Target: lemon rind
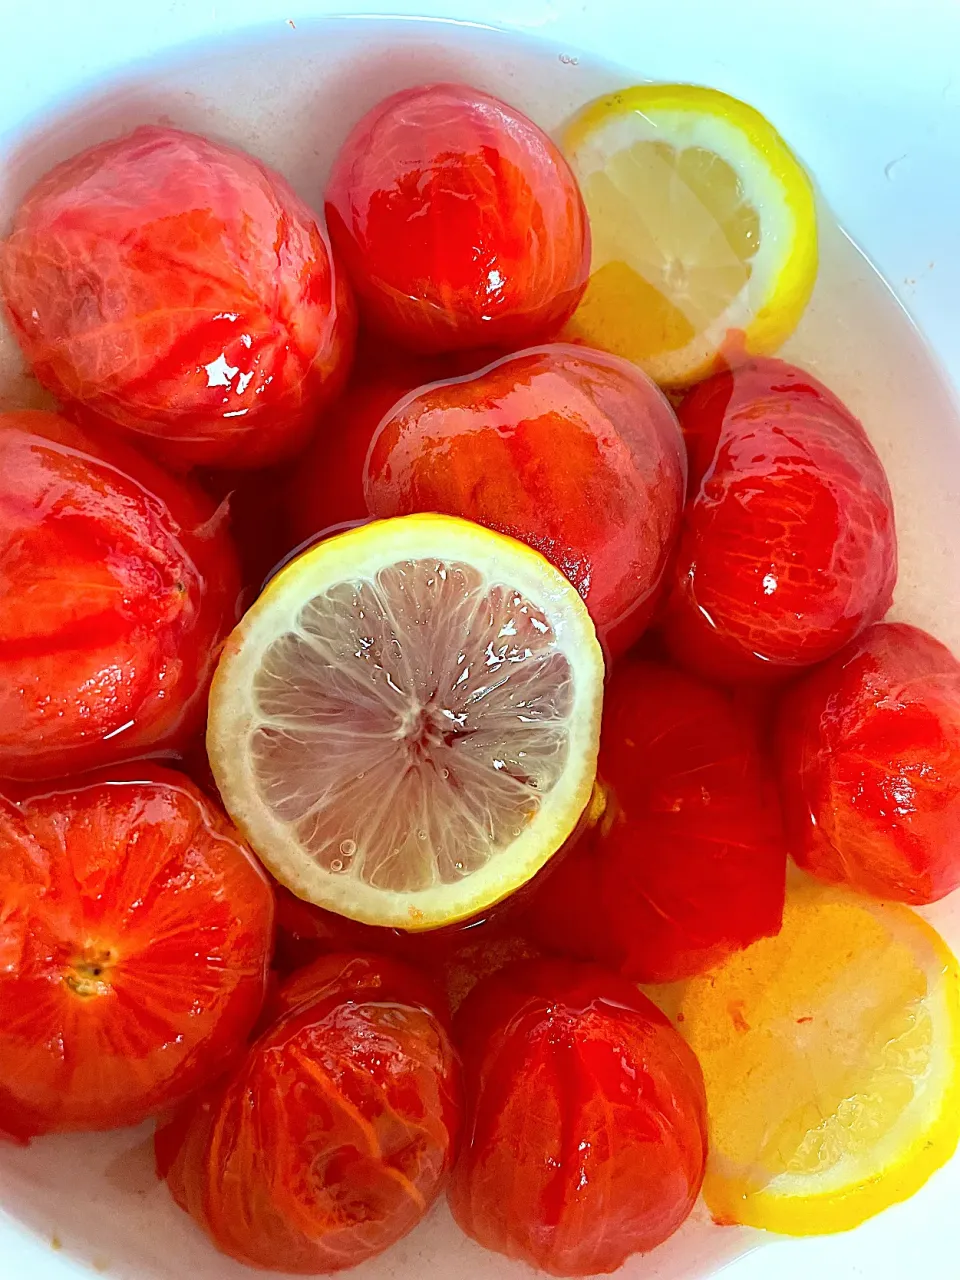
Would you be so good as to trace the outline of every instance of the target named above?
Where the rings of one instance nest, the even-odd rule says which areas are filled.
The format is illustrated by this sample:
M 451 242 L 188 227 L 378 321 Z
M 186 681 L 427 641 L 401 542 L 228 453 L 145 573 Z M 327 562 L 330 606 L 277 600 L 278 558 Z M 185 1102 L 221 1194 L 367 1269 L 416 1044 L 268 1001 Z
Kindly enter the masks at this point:
M 960 965 L 943 939 L 927 921 L 902 904 L 877 902 L 857 896 L 856 904 L 879 917 L 893 937 L 916 953 L 919 967 L 927 974 L 929 988 L 924 1004 L 931 1018 L 931 1044 L 935 1049 L 919 1089 L 894 1126 L 872 1147 L 870 1165 L 862 1158 L 846 1157 L 825 1174 L 780 1173 L 763 1188 L 750 1188 L 723 1159 L 711 1154 L 703 1189 L 705 1203 L 717 1219 L 793 1236 L 824 1235 L 850 1230 L 895 1204 L 910 1198 L 951 1158 L 960 1143 Z M 804 882 L 799 889 L 824 898 L 853 895 Z
M 562 145 L 578 176 L 585 176 L 603 165 L 605 156 L 639 141 L 664 138 L 672 143 L 683 141 L 715 151 L 742 178 L 749 175 L 755 186 L 747 184 L 747 194 L 763 189 L 763 199 L 756 204 L 767 229 L 753 263 L 750 284 L 724 315 L 680 350 L 661 353 L 639 362 L 646 373 L 663 386 L 681 387 L 713 372 L 729 331 L 741 329 L 747 354 L 771 354 L 793 333 L 813 292 L 818 266 L 816 199 L 810 178 L 779 133 L 760 112 L 730 95 L 696 85 L 639 85 L 602 97 L 584 108 L 566 130 Z M 762 300 L 749 297 L 758 281 L 766 281 Z M 779 210 L 775 235 L 771 235 L 772 210 Z M 575 314 L 569 332 L 579 333 Z M 763 169 L 755 163 L 758 156 L 764 161 Z M 770 265 L 779 259 L 779 271 Z

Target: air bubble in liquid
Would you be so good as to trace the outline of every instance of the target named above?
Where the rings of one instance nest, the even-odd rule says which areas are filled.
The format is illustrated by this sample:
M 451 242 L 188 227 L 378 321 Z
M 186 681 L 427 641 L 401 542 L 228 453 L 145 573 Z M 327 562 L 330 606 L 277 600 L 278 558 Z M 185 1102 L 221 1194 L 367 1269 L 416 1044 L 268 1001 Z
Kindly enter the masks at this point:
M 339 851 L 341 855 L 346 858 L 352 857 L 357 852 L 357 843 L 351 839 L 347 839 L 340 842 L 339 847 Z

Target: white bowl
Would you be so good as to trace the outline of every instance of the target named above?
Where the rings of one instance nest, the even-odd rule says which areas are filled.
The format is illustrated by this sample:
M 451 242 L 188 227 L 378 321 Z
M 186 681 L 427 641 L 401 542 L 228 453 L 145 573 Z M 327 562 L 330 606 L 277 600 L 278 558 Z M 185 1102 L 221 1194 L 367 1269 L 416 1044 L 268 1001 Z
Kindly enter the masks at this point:
M 911 338 L 903 362 L 881 386 L 852 383 L 854 402 L 885 456 L 895 488 L 908 568 L 897 611 L 960 647 L 960 420 L 948 386 L 960 387 L 960 68 L 960 6 L 950 0 L 812 0 L 662 0 L 466 0 L 366 0 L 365 11 L 416 16 L 424 6 L 443 18 L 496 24 L 556 45 L 549 78 L 550 126 L 586 96 L 578 55 L 615 60 L 637 77 L 713 84 L 752 102 L 772 118 L 810 166 L 827 200 L 912 313 L 936 355 Z M 487 32 L 451 28 L 442 36 L 424 24 L 314 27 L 311 22 L 338 9 L 337 3 L 240 0 L 219 7 L 190 0 L 154 0 L 139 8 L 126 0 L 49 0 L 3 13 L 0 55 L 0 218 L 34 176 L 79 146 L 159 115 L 203 131 L 210 83 L 223 93 L 224 57 L 204 70 L 191 61 L 192 85 L 166 56 L 189 41 L 224 50 L 236 73 L 237 104 L 232 128 L 221 110 L 212 128 L 257 152 L 256 119 L 266 120 L 265 152 L 316 202 L 327 159 L 317 138 L 338 139 L 363 107 L 394 87 L 426 78 L 470 78 L 472 69 L 520 106 L 536 104 L 548 59 L 533 77 L 514 44 Z M 236 1280 L 251 1273 L 216 1253 L 154 1179 L 148 1128 L 105 1136 L 44 1139 L 26 1150 L 0 1145 L 0 1277 L 4 1280 L 65 1280 L 100 1272 L 128 1280 Z M 710 1224 L 703 1212 L 663 1249 L 627 1264 L 622 1276 L 693 1280 L 726 1267 L 731 1280 L 805 1280 L 813 1271 L 831 1280 L 901 1280 L 908 1273 L 955 1280 L 960 1167 L 958 1158 L 910 1201 L 844 1236 L 786 1242 Z M 355 1273 L 364 1280 L 493 1280 L 530 1273 L 463 1240 L 442 1208 L 395 1250 Z M 282 139 L 269 124 L 270 91 L 254 110 L 244 88 L 275 71 L 283 40 L 300 75 L 299 112 L 287 115 Z M 928 914 L 960 945 L 960 894 Z M 865 316 L 861 334 L 837 333 L 838 377 L 849 349 L 863 349 L 877 337 Z M 77 97 L 89 101 L 85 113 L 69 114 Z

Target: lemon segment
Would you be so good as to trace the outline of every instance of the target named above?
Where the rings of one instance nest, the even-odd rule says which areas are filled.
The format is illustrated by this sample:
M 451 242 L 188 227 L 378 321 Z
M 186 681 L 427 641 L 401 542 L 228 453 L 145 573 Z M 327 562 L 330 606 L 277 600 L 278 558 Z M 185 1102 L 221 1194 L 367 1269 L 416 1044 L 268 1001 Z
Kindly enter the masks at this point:
M 718 1221 L 745 1224 L 795 1236 L 844 1231 L 913 1194 L 953 1153 L 960 1137 L 960 978 L 955 958 L 934 929 L 905 906 L 880 903 L 803 880 L 790 889 L 780 935 L 756 943 L 709 974 L 686 983 L 674 1012 L 680 1030 L 700 1058 L 707 1089 L 711 1150 L 703 1195 Z
M 587 609 L 567 579 L 537 552 L 518 542 L 452 516 L 414 515 L 367 524 L 314 546 L 277 575 L 229 638 L 211 688 L 207 741 L 210 763 L 226 807 L 268 869 L 298 896 L 362 922 L 421 930 L 468 918 L 508 895 L 533 876 L 572 833 L 590 801 L 596 770 L 604 671 L 602 654 Z
M 592 272 L 587 292 L 563 335 L 631 359 L 662 385 L 683 386 L 710 373 L 722 357 L 735 351 L 757 354 L 774 352 L 795 329 L 812 292 L 818 265 L 815 201 L 810 179 L 772 125 L 755 109 L 718 91 L 687 85 L 640 85 L 589 103 L 567 128 L 562 143 L 580 184 L 590 218 L 593 243 Z

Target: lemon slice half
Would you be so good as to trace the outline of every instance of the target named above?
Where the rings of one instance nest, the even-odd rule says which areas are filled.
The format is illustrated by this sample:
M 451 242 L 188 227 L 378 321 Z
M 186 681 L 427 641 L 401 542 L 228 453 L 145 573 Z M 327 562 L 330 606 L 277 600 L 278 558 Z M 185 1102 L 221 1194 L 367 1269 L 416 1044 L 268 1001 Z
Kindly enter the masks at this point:
M 879 903 L 804 881 L 790 889 L 780 936 L 758 942 L 711 973 L 688 982 L 679 1001 L 678 1026 L 701 1060 L 707 1089 L 711 1150 L 703 1193 L 715 1218 L 795 1235 L 841 1232 L 911 1195 L 953 1154 L 960 1136 L 960 983 L 956 960 L 934 929 L 905 906 Z
M 567 579 L 532 548 L 466 521 L 432 514 L 369 523 L 313 547 L 279 573 L 228 639 L 211 691 L 207 741 L 210 763 L 225 805 L 263 862 L 283 884 L 303 898 L 365 923 L 423 930 L 469 917 L 511 893 L 535 874 L 572 832 L 590 799 L 596 768 L 604 671 L 602 656 L 587 609 Z
M 590 103 L 567 128 L 562 143 L 581 186 L 590 217 L 593 243 L 592 273 L 586 293 L 564 334 L 632 360 L 663 386 L 683 386 L 712 372 L 720 352 L 771 353 L 794 331 L 812 292 L 818 264 L 815 200 L 809 177 L 772 125 L 755 109 L 721 92 L 696 86 L 659 84 L 629 88 Z

